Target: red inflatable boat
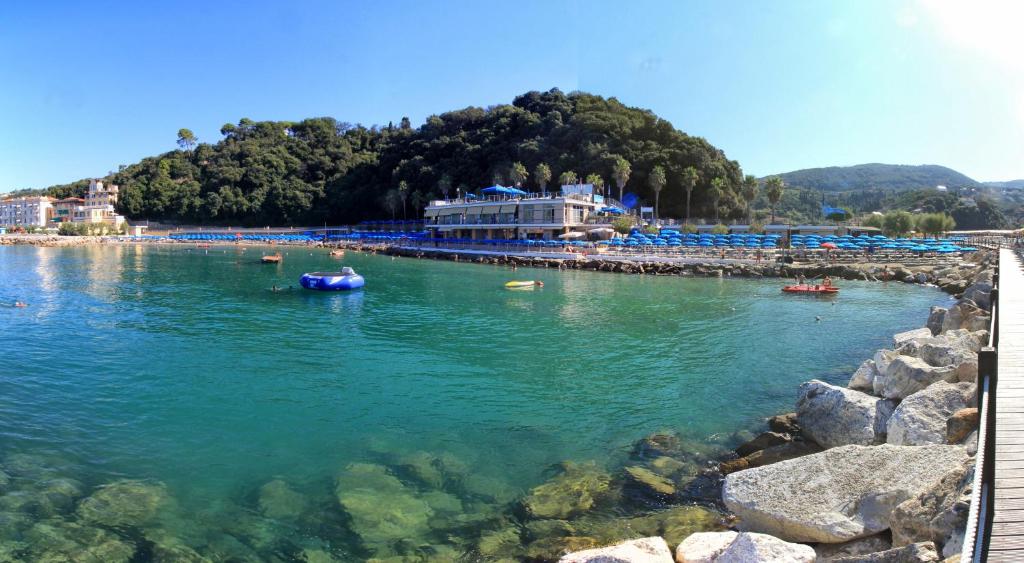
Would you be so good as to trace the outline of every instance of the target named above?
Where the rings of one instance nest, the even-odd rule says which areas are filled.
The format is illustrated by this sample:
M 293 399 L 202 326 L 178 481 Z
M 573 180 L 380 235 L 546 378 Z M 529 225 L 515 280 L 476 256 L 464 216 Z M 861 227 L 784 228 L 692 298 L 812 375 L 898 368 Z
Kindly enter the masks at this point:
M 782 291 L 788 293 L 828 294 L 835 294 L 839 292 L 839 288 L 834 286 L 816 285 L 803 284 L 801 285 L 791 285 L 782 287 Z

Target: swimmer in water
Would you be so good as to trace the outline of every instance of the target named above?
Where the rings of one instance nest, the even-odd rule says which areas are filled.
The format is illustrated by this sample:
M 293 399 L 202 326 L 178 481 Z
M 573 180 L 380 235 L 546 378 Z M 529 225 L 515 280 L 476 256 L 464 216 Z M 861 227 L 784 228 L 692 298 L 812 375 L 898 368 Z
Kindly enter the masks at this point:
M 280 289 L 276 284 L 272 286 L 272 290 L 273 292 L 277 292 L 281 291 L 281 287 Z
M 821 321 L 821 317 L 820 316 L 816 316 L 815 318 L 816 322 L 820 322 Z
M 15 301 L 14 306 L 14 307 L 18 308 L 22 308 L 27 307 L 27 303 L 25 303 L 21 301 Z

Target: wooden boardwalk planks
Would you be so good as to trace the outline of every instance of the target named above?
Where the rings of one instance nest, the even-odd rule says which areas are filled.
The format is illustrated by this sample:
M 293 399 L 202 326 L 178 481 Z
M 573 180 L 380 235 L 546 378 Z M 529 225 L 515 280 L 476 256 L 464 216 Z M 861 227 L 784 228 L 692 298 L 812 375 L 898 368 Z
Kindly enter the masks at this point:
M 1000 258 L 998 376 L 996 392 L 995 512 L 987 561 L 1024 561 L 1024 272 L 1020 261 L 1012 250 L 1002 248 Z

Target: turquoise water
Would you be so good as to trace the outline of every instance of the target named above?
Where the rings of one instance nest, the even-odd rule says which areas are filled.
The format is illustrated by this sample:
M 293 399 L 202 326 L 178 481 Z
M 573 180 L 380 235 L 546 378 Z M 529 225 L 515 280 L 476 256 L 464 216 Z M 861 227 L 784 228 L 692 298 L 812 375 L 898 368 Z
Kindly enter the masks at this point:
M 653 432 L 671 429 L 696 443 L 728 445 L 734 431 L 756 426 L 763 417 L 792 409 L 797 384 L 813 377 L 843 383 L 861 361 L 898 331 L 922 326 L 930 306 L 948 299 L 934 288 L 846 281 L 838 299 L 782 295 L 779 280 L 695 279 L 522 269 L 354 254 L 342 260 L 368 279 L 364 291 L 327 294 L 294 289 L 302 272 L 338 268 L 342 263 L 322 250 L 290 248 L 279 266 L 259 264 L 259 249 L 121 246 L 62 248 L 0 247 L 0 302 L 27 301 L 29 308 L 0 307 L 0 452 L 39 454 L 87 487 L 121 478 L 153 479 L 165 483 L 183 515 L 226 503 L 252 508 L 254 491 L 276 477 L 338 511 L 330 496 L 332 479 L 351 462 L 383 463 L 417 452 L 443 455 L 521 495 L 550 476 L 552 463 L 595 460 L 612 472 L 624 462 L 634 441 Z M 306 528 L 302 534 L 321 541 L 340 559 L 367 557 L 350 534 L 327 539 L 322 529 Z M 544 288 L 512 292 L 501 287 L 509 279 L 543 279 Z

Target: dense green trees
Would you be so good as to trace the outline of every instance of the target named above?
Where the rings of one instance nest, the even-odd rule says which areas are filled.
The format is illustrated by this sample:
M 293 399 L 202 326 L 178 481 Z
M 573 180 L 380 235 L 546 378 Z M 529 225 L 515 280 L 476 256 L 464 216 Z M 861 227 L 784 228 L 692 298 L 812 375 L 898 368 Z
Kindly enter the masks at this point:
M 759 187 L 759 183 L 756 177 L 752 175 L 746 175 L 743 180 L 741 195 L 744 201 L 747 214 L 747 220 L 748 224 L 753 223 L 752 205 L 758 194 Z
M 423 201 L 451 191 L 468 192 L 487 186 L 496 176 L 523 183 L 522 189 L 537 191 L 548 188 L 547 183 L 569 171 L 613 179 L 621 191 L 628 184 L 645 201 L 655 200 L 648 177 L 656 165 L 665 169 L 666 181 L 659 205 L 663 215 L 682 216 L 684 205 L 681 171 L 690 166 L 704 178 L 724 177 L 730 187 L 740 185 L 740 166 L 702 138 L 689 136 L 649 111 L 625 106 L 617 100 L 583 93 L 566 94 L 556 90 L 526 93 L 510 104 L 483 108 L 471 107 L 429 117 L 418 129 L 405 118 L 398 126 L 366 127 L 323 117 L 296 121 L 255 121 L 245 118 L 221 128 L 223 138 L 215 143 L 200 143 L 180 130 L 181 149 L 144 159 L 103 179 L 121 185 L 120 211 L 129 217 L 176 222 L 245 225 L 346 223 L 392 215 L 396 217 L 418 191 Z M 48 189 L 51 196 L 83 195 L 87 181 Z M 693 195 L 696 205 L 707 206 L 706 185 L 698 180 Z M 737 218 L 743 213 L 734 194 L 721 200 Z M 405 181 L 404 197 L 397 189 Z

